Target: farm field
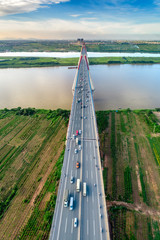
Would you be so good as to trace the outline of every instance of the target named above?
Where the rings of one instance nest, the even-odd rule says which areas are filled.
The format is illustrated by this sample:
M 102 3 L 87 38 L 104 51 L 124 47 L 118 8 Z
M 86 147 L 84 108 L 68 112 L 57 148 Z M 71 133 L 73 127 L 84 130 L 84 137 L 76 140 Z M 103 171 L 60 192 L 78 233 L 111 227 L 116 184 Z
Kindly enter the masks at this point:
M 0 239 L 4 240 L 13 239 L 31 239 L 35 240 L 48 239 L 56 198 L 63 160 L 65 140 L 69 115 L 69 111 L 59 109 L 54 111 L 48 110 L 25 109 L 17 108 L 10 110 L 0 110 Z M 159 240 L 160 232 L 160 138 L 159 108 L 153 111 L 149 110 L 139 110 L 133 111 L 129 110 L 109 111 L 96 111 L 100 142 L 100 149 L 103 167 L 104 182 L 111 234 L 113 240 L 121 239 L 124 240 Z
M 62 41 L 40 40 L 36 41 L 36 40 L 31 41 L 27 40 L 28 41 L 22 40 L 1 40 L 0 43 L 0 52 L 4 52 L 8 51 L 15 52 L 26 52 L 30 51 L 37 52 L 44 52 L 42 51 L 51 52 L 58 52 L 73 51 L 80 52 L 81 50 L 81 44 L 76 41 Z M 159 53 L 160 51 L 160 42 L 158 41 L 153 42 L 151 41 L 111 41 L 107 40 L 109 41 L 85 41 L 85 43 L 87 47 L 87 51 L 90 52 L 142 52 Z
M 101 111 L 97 112 L 97 119 L 99 127 L 99 131 L 101 146 L 101 156 L 104 170 L 103 171 L 104 182 L 106 198 L 109 215 L 109 221 L 111 229 L 111 235 L 113 240 L 121 239 L 126 240 L 130 239 L 139 240 L 143 239 L 148 240 L 156 240 L 160 239 L 160 128 L 159 121 L 157 117 L 157 111 L 158 109 L 153 112 L 150 110 L 141 110 L 133 111 L 129 110 L 109 111 Z
M 18 109 L 9 110 L 5 109 L 0 111 L 0 239 L 48 239 L 49 232 L 55 205 L 56 199 L 57 188 L 60 177 L 63 161 L 64 147 L 69 111 L 63 110 L 54 110 L 56 111 L 46 110 L 24 109 L 16 108 Z
M 0 57 L 0 68 L 21 68 L 40 67 L 44 67 L 63 66 L 77 66 L 78 58 L 61 58 L 41 57 Z M 89 61 L 90 65 L 95 65 L 114 64 L 159 64 L 160 62 L 160 58 L 158 57 L 95 57 L 93 58 L 89 58 Z

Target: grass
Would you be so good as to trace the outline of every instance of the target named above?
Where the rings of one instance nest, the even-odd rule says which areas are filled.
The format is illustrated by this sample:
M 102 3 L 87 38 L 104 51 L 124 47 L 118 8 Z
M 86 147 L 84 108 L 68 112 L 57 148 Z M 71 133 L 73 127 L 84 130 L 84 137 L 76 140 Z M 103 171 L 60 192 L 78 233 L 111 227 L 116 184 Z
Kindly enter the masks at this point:
M 98 127 L 99 125 L 98 130 L 99 134 L 100 134 L 108 127 L 109 113 L 110 112 L 104 111 L 96 111 L 96 115 L 97 121 Z
M 19 239 L 48 239 L 53 216 L 56 202 L 56 198 L 57 186 L 60 179 L 62 164 L 63 164 L 64 150 L 63 150 L 51 173 L 46 182 L 41 193 L 36 200 L 36 204 L 35 205 L 34 210 L 25 227 L 20 234 Z M 40 209 L 40 205 L 44 197 L 47 193 L 51 193 L 50 200 L 46 203 L 46 207 L 42 210 Z
M 113 159 L 112 166 L 113 164 L 112 169 L 113 169 L 112 174 L 112 190 L 113 198 L 116 198 L 117 194 L 117 186 L 116 175 L 117 171 L 116 166 L 117 161 L 116 152 L 116 147 L 115 132 L 115 114 L 113 111 L 112 113 L 111 117 L 112 115 L 111 122 L 112 120 L 111 129 L 111 147 L 112 161 Z
M 154 157 L 155 160 L 157 165 L 160 167 L 160 137 L 152 137 L 154 138 L 148 137 L 151 147 L 153 151 Z
M 106 111 L 109 120 L 103 128 L 100 135 L 100 150 L 104 160 L 104 171 L 103 176 L 105 189 L 105 193 L 108 207 L 109 221 L 111 228 L 111 239 L 115 240 L 120 239 L 132 240 L 134 239 L 139 240 L 144 239 L 148 240 L 153 239 L 158 239 L 158 233 L 160 236 L 160 225 L 158 221 L 159 217 L 159 199 L 160 187 L 159 166 L 158 162 L 160 158 L 159 137 L 159 133 L 155 132 L 153 137 L 153 129 L 150 123 L 159 124 L 158 120 L 153 113 L 158 110 L 139 110 L 133 111 L 129 109 L 124 110 L 114 111 Z M 98 128 L 101 127 L 101 119 L 98 123 Z M 153 210 L 153 215 L 147 213 Z M 150 119 L 149 123 L 144 119 Z
M 108 176 L 108 168 L 105 167 L 103 170 L 103 176 L 104 186 L 105 192 L 107 192 L 107 188 Z
M 3 137 L 0 141 L 0 176 L 1 180 L 0 185 L 0 226 L 1 224 L 0 238 L 7 239 L 20 237 L 20 234 L 24 236 L 21 239 L 27 239 L 27 236 L 32 239 L 37 238 L 36 231 L 34 231 L 35 226 L 40 227 L 40 223 L 42 223 L 40 231 L 38 235 L 42 233 L 42 228 L 44 231 L 44 235 L 49 234 L 49 221 L 48 223 L 49 214 L 53 214 L 54 206 L 56 199 L 56 195 L 58 183 L 60 177 L 64 151 L 63 149 L 66 132 L 66 126 L 68 121 L 69 111 L 65 110 L 59 109 L 53 111 L 47 110 L 25 109 L 17 108 L 12 110 L 6 109 L 0 110 L 0 126 L 1 134 Z M 30 234 L 22 234 L 24 229 L 30 229 Z M 41 202 L 48 207 L 41 208 L 40 204 Z M 35 192 L 39 186 L 40 192 Z M 49 199 L 47 194 L 51 194 Z M 27 223 L 26 228 L 25 227 L 24 223 Z M 50 205 L 51 211 L 48 210 Z M 36 204 L 32 204 L 34 200 Z M 42 217 L 42 211 L 44 216 Z M 35 222 L 33 223 L 33 217 Z
M 132 181 L 131 172 L 131 168 L 128 166 L 127 166 L 124 171 L 124 176 L 125 192 L 125 196 L 124 198 L 126 202 L 130 202 L 134 201 L 132 199 L 132 192 L 133 194 L 132 187 Z
M 78 58 L 62 58 L 34 57 L 0 57 L 0 68 L 20 68 L 39 67 L 44 67 L 63 66 L 77 66 L 78 60 Z M 153 64 L 160 63 L 160 58 L 156 57 L 107 57 L 97 57 L 93 58 L 89 58 L 89 61 L 90 65 L 110 64 Z
M 0 110 L 0 129 L 1 133 L 0 144 L 0 169 L 0 213 L 1 217 L 0 222 L 1 229 L 0 234 L 0 239 L 31 239 L 35 240 L 48 239 L 51 224 L 55 206 L 58 186 L 63 162 L 64 150 L 64 143 L 69 115 L 69 111 L 58 109 L 53 111 L 49 110 L 43 110 L 14 108 L 16 109 L 6 109 Z M 150 121 L 158 124 L 158 120 L 154 116 L 149 110 L 140 110 L 132 111 L 128 109 L 117 111 L 100 111 L 96 112 L 98 127 L 100 138 L 100 150 L 104 166 L 103 175 L 105 191 L 108 207 L 109 218 L 111 229 L 111 236 L 113 240 L 121 239 L 124 240 L 158 240 L 160 235 L 159 212 L 159 201 L 160 183 L 158 159 L 160 158 L 159 135 L 153 134 L 151 125 L 144 119 L 149 117 Z
M 2 41 L 4 40 L 0 41 L 0 52 L 10 51 L 12 52 L 19 51 L 21 52 L 26 51 L 26 52 L 30 51 L 37 52 L 37 51 L 41 52 L 45 51 L 49 52 L 53 51 L 60 52 L 69 51 L 73 51 L 80 52 L 81 50 L 81 45 L 77 44 L 77 42 L 75 41 L 63 41 L 39 40 L 37 41 L 13 40 L 12 41 L 8 40 Z M 147 41 L 94 41 L 85 41 L 86 45 L 88 51 L 97 52 L 146 52 L 159 53 L 160 51 L 160 42 L 156 41 L 155 43 Z

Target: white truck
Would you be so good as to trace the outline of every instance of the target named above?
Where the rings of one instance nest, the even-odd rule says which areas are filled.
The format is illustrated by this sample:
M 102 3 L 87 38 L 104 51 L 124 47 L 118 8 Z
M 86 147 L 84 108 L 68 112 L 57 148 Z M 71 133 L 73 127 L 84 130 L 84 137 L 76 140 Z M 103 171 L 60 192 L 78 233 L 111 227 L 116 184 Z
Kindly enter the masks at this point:
M 76 145 L 80 144 L 79 143 L 79 140 L 77 136 L 76 138 Z
M 87 194 L 87 187 L 86 182 L 83 182 L 83 196 L 86 196 Z
M 70 210 L 73 210 L 73 203 L 74 201 L 73 197 L 70 197 Z
M 69 195 L 69 190 L 65 190 L 64 199 L 64 207 L 68 207 Z
M 77 179 L 76 191 L 79 192 L 80 192 L 80 179 Z

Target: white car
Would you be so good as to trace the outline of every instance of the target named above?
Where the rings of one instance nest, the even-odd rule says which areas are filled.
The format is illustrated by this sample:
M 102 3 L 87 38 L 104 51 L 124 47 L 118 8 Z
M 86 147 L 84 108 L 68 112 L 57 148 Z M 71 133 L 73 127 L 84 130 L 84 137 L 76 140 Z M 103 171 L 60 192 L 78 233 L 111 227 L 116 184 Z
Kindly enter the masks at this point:
M 74 177 L 72 176 L 71 176 L 70 182 L 72 185 L 74 181 Z
M 76 218 L 74 218 L 74 227 L 77 227 L 78 225 L 78 219 Z
M 80 144 L 79 146 L 79 150 L 81 150 L 82 149 Z
M 82 130 L 79 130 L 79 136 L 82 132 Z
M 78 149 L 75 149 L 75 153 L 77 154 L 78 153 Z

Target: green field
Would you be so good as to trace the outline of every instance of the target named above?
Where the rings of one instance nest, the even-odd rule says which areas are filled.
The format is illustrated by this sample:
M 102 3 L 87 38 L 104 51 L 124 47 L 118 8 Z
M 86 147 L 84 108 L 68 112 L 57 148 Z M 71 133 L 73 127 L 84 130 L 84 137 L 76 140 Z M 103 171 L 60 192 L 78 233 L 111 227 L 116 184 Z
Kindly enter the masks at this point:
M 41 52 L 45 51 L 50 52 L 58 52 L 73 51 L 80 52 L 81 50 L 81 45 L 79 44 L 75 41 L 49 41 L 41 40 L 37 41 L 13 40 L 6 40 L 4 41 L 0 41 L 0 52 L 5 52 L 7 51 L 16 52 L 20 51 L 21 52 L 25 51 L 30 52 L 28 51 Z M 87 51 L 98 52 L 143 52 L 160 53 L 160 42 L 158 41 L 153 42 L 145 41 L 85 41 L 85 43 L 87 47 Z
M 143 239 L 148 240 L 158 240 L 160 235 L 160 225 L 159 221 L 160 207 L 159 201 L 160 197 L 160 134 L 159 119 L 153 114 L 160 110 L 158 109 L 153 112 L 152 110 L 140 110 L 132 111 L 129 109 L 127 110 L 97 112 L 97 120 L 99 128 L 101 158 L 104 169 L 103 175 L 105 190 L 107 204 L 109 216 L 109 221 L 111 229 L 111 235 L 113 240 L 122 239 L 122 240 L 135 239 L 139 240 Z M 106 127 L 104 124 L 105 121 Z
M 0 110 L 0 239 L 6 240 L 11 239 L 31 239 L 35 240 L 48 239 L 53 214 L 55 206 L 58 187 L 63 161 L 65 140 L 70 111 L 58 109 L 53 111 L 49 110 L 23 109 L 19 108 L 8 110 L 9 109 Z M 100 140 L 100 151 L 103 169 L 103 175 L 111 236 L 113 240 L 121 239 L 124 240 L 159 240 L 160 232 L 160 225 L 159 221 L 160 211 L 159 201 L 160 197 L 160 128 L 159 122 L 160 109 L 150 110 L 138 110 L 134 111 L 128 110 L 110 111 L 97 111 L 96 114 Z
M 0 111 L 0 195 L 0 239 L 47 239 L 50 228 L 56 200 L 57 189 L 61 173 L 61 168 L 63 163 L 64 147 L 66 133 L 69 116 L 69 111 L 59 109 L 54 111 L 48 110 L 37 110 L 29 108 L 25 109 L 18 108 L 10 110 L 6 109 Z
M 39 67 L 43 67 L 62 66 L 77 66 L 78 60 L 78 58 L 47 58 L 29 57 L 0 57 L 0 68 L 20 68 Z M 100 57 L 98 58 L 89 58 L 89 61 L 90 65 L 110 64 L 153 64 L 160 63 L 160 58 L 156 57 L 155 58 L 147 57 Z

